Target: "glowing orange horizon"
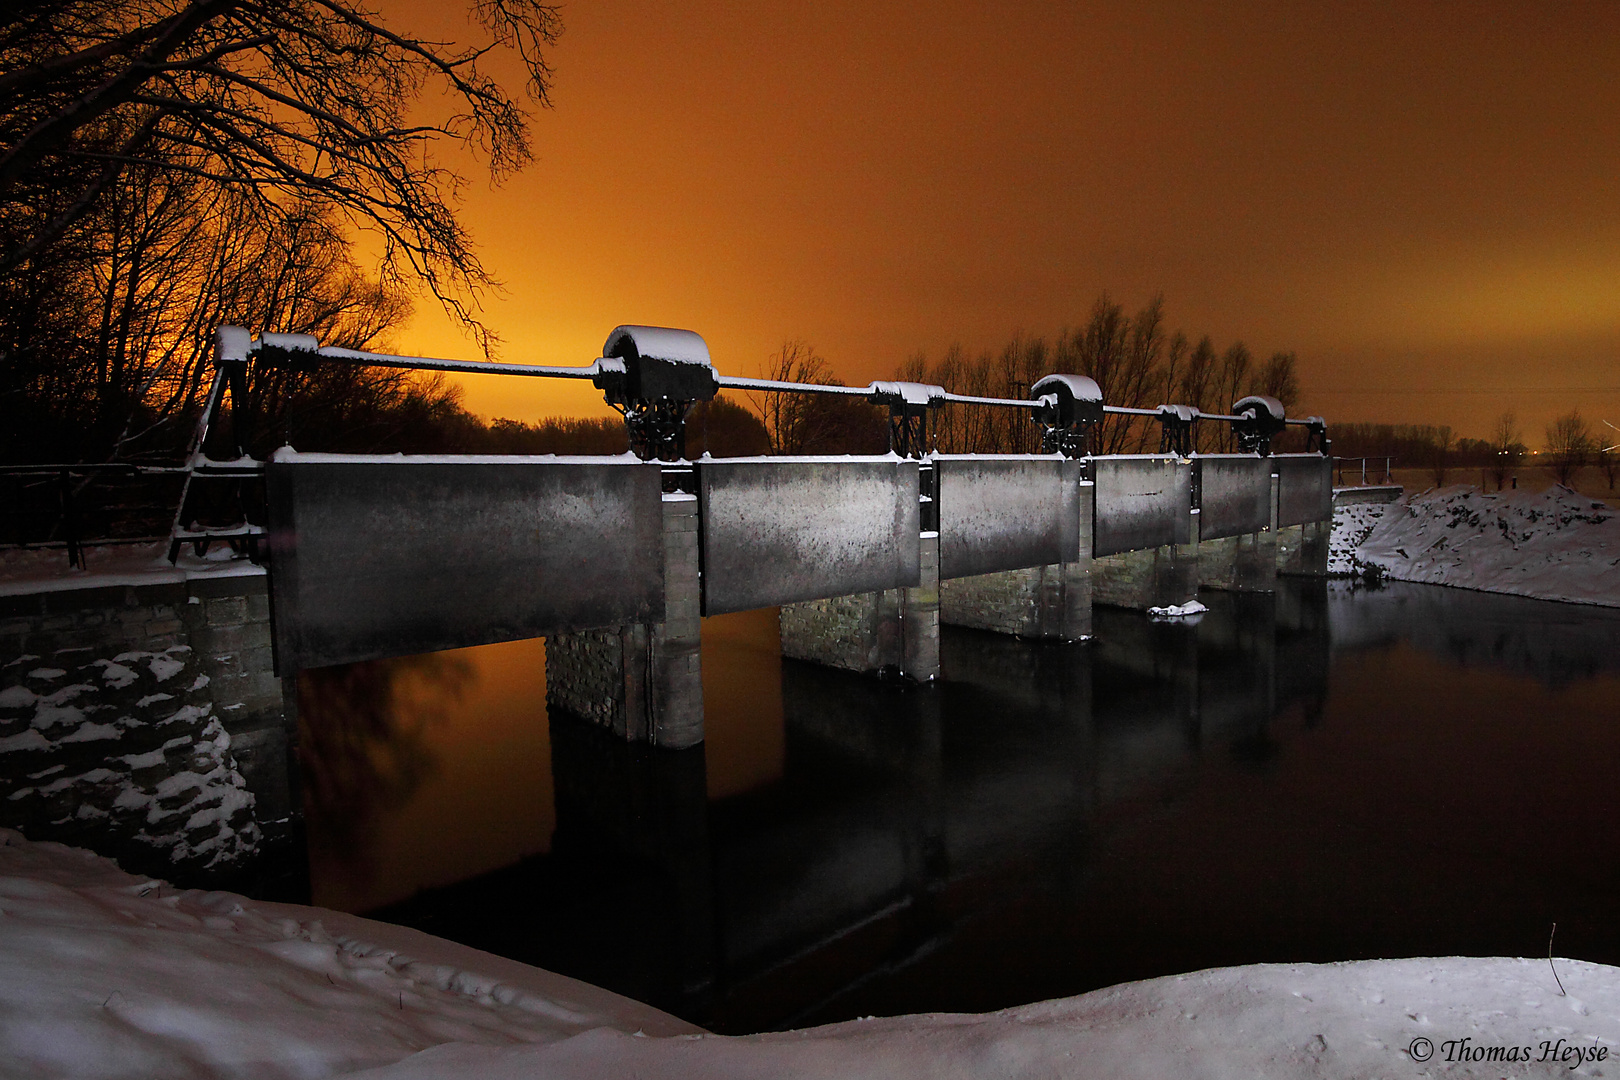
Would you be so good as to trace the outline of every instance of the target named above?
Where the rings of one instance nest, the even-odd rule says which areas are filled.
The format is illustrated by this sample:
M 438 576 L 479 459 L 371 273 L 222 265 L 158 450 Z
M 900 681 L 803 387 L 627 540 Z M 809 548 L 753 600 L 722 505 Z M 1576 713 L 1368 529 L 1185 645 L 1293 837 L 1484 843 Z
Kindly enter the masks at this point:
M 585 364 L 617 323 L 673 324 L 703 333 L 722 372 L 753 375 L 786 338 L 810 340 L 851 383 L 887 376 L 913 351 L 997 350 L 1018 331 L 1049 336 L 1083 321 L 1100 291 L 1133 309 L 1162 291 L 1170 328 L 1300 355 L 1305 411 L 1335 419 L 1446 424 L 1481 437 L 1499 412 L 1514 409 L 1533 444 L 1550 417 L 1571 408 L 1620 423 L 1620 223 L 1612 188 L 1620 167 L 1620 8 L 1497 2 L 1440 9 L 1391 3 L 1351 13 L 1277 4 L 1096 4 L 1070 10 L 1042 4 L 944 5 L 664 4 L 614 0 L 565 7 L 566 33 L 554 50 L 554 108 L 534 118 L 535 165 L 497 190 L 470 170 L 465 215 L 505 293 L 487 298 L 486 321 L 504 338 L 501 359 Z M 481 377 L 465 382 L 468 407 L 485 416 L 593 415 L 607 411 L 590 387 Z M 470 357 L 473 345 L 426 301 L 395 343 L 407 352 Z M 394 0 L 386 10 L 397 25 L 454 38 L 456 6 Z

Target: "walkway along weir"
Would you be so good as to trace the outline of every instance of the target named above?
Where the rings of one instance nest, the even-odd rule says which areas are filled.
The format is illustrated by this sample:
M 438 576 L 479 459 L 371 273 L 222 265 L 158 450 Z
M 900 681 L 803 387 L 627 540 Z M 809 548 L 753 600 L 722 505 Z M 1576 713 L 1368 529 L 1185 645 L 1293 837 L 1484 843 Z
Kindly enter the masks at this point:
M 780 605 L 784 655 L 926 682 L 938 677 L 940 621 L 1072 642 L 1090 637 L 1092 601 L 1145 609 L 1190 601 L 1200 585 L 1266 590 L 1278 570 L 1325 574 L 1331 466 L 1322 420 L 1290 420 L 1272 399 L 1244 398 L 1225 416 L 1169 405 L 1150 411 L 1107 406 L 1092 379 L 1062 374 L 1038 381 L 1027 400 L 965 397 L 923 384 L 876 382 L 864 388 L 797 384 L 717 375 L 701 338 L 685 330 L 617 327 L 595 363 L 576 368 L 470 363 L 319 348 L 312 339 L 221 330 L 218 364 L 225 385 L 246 362 L 317 361 L 592 380 L 625 418 L 631 453 L 616 457 L 372 457 L 278 452 L 265 468 L 273 627 L 278 672 L 535 636 L 548 638 L 548 702 L 633 740 L 669 747 L 693 746 L 703 738 L 700 616 Z M 723 389 L 855 396 L 890 409 L 891 454 L 884 456 L 683 460 L 687 409 Z M 1041 427 L 1043 454 L 941 455 L 929 452 L 929 411 L 964 402 L 1023 410 Z M 1092 457 L 1094 427 L 1108 412 L 1151 417 L 1163 426 L 1164 453 Z M 1229 423 L 1245 453 L 1204 456 L 1190 453 L 1192 425 L 1203 419 Z M 1270 441 L 1289 424 L 1306 427 L 1311 453 L 1270 456 Z M 207 459 L 199 443 L 192 465 L 201 478 Z

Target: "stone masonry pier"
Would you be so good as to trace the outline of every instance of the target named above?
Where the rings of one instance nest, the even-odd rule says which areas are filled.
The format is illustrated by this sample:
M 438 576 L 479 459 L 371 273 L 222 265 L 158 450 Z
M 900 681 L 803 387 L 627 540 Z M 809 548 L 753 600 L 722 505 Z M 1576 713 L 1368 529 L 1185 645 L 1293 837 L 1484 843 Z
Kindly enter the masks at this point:
M 200 577 L 149 584 L 116 583 L 0 596 L 0 823 L 22 829 L 30 838 L 89 844 L 129 866 L 195 881 L 235 882 L 253 874 L 267 850 L 280 848 L 301 820 L 292 758 L 297 737 L 271 664 L 270 616 L 265 575 L 251 570 L 245 575 Z

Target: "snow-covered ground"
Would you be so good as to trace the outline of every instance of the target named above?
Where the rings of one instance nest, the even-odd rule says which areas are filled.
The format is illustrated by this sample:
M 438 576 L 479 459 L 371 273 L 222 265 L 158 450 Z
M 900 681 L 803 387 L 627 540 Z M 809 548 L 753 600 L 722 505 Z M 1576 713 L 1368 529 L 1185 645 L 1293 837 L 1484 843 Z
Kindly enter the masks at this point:
M 1330 576 L 1358 576 L 1367 568 L 1358 562 L 1356 555 L 1360 546 L 1368 537 L 1389 508 L 1389 503 L 1358 502 L 1354 503 L 1336 503 L 1333 510 L 1333 522 L 1329 546 L 1328 572 Z
M 233 554 L 228 545 L 215 545 L 204 557 L 196 557 L 189 546 L 183 549 L 174 565 L 167 559 L 168 541 L 109 546 L 86 546 L 84 570 L 70 565 L 62 549 L 0 549 L 0 596 L 21 595 L 87 588 L 166 584 L 213 577 L 264 576 L 265 569 Z
M 1540 492 L 1516 491 L 1486 493 L 1472 487 L 1453 486 L 1410 495 L 1386 506 L 1359 504 L 1335 506 L 1329 573 L 1360 574 L 1370 570 L 1391 579 L 1452 586 L 1561 601 L 1620 606 L 1620 517 L 1607 505 L 1556 486 Z
M 749 1037 L 719 1037 L 604 990 L 404 929 L 321 909 L 255 902 L 229 893 L 179 892 L 156 880 L 127 875 L 96 855 L 0 830 L 0 1076 L 307 1078 L 360 1075 L 374 1080 L 548 1077 L 1295 1077 L 1612 1075 L 1620 1043 L 1620 969 L 1560 958 L 1555 971 L 1547 959 L 1415 959 L 1327 965 L 1270 965 L 1216 970 L 1137 983 L 989 1014 L 901 1016 Z

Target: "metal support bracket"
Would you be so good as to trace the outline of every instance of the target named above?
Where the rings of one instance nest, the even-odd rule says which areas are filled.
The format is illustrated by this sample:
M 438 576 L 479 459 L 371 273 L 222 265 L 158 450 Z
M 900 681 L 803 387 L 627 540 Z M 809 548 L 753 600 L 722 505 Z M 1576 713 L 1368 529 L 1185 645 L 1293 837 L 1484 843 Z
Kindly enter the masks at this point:
M 1276 398 L 1264 395 L 1251 395 L 1234 403 L 1233 412 L 1236 416 L 1233 426 L 1240 452 L 1269 456 L 1273 439 L 1284 430 L 1286 423 L 1285 408 Z
M 1033 418 L 1042 428 L 1041 453 L 1059 453 L 1070 458 L 1083 458 L 1094 452 L 1093 441 L 1104 415 L 1104 408 L 1100 389 L 1094 380 L 1085 376 L 1053 374 L 1039 380 L 1030 388 L 1031 397 L 1042 404 L 1033 412 Z
M 1185 405 L 1160 405 L 1156 416 L 1161 425 L 1160 453 L 1173 453 L 1182 458 L 1190 457 L 1196 449 L 1196 425 L 1198 414 L 1196 409 Z
M 615 328 L 608 338 L 592 382 L 604 392 L 607 403 L 621 413 L 626 423 L 630 451 L 643 460 L 677 461 L 686 459 L 685 428 L 687 415 L 696 402 L 712 400 L 720 386 L 704 340 L 694 332 L 669 328 L 627 325 Z

